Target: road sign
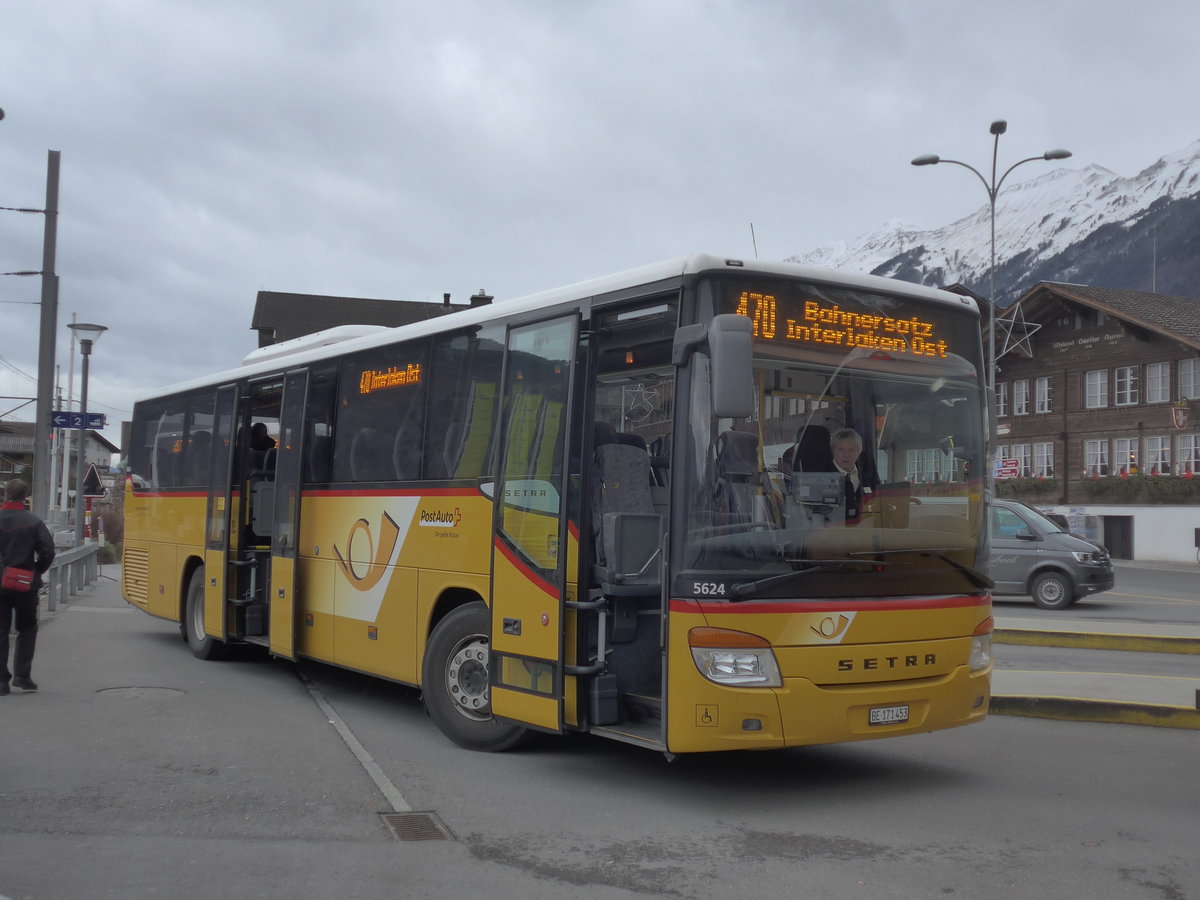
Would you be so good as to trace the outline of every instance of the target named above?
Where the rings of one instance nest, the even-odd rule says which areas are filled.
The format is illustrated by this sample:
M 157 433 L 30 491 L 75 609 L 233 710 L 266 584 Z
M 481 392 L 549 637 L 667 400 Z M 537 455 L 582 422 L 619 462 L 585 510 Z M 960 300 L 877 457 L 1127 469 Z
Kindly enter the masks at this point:
M 98 471 L 95 464 L 89 464 L 84 478 L 83 491 L 85 497 L 104 497 L 106 492 Z
M 997 479 L 1008 479 L 1020 477 L 1020 460 L 1013 458 L 1007 458 L 994 461 L 994 477 Z
M 103 429 L 106 425 L 106 415 L 102 413 L 88 413 L 86 417 L 86 425 L 83 420 L 83 414 L 76 412 L 53 412 L 51 416 L 51 426 L 57 428 L 85 428 L 91 430 Z

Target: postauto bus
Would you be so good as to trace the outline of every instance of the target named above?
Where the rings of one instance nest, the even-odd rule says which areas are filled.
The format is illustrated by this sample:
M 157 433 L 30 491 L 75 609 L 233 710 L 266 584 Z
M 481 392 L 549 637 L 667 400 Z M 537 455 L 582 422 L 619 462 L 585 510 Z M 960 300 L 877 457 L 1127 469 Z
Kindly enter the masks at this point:
M 767 262 L 694 256 L 397 328 L 345 326 L 254 351 L 239 368 L 156 391 L 135 404 L 126 491 L 122 589 L 130 604 L 175 623 L 197 657 L 218 658 L 233 644 L 258 644 L 284 659 L 310 659 L 418 687 L 434 721 L 456 744 L 482 750 L 505 750 L 532 732 L 581 731 L 670 753 L 779 747 L 905 735 L 979 722 L 988 711 L 992 620 L 985 560 L 985 401 L 979 312 L 969 298 L 896 281 Z M 841 435 L 858 453 L 846 473 L 835 468 L 830 447 Z

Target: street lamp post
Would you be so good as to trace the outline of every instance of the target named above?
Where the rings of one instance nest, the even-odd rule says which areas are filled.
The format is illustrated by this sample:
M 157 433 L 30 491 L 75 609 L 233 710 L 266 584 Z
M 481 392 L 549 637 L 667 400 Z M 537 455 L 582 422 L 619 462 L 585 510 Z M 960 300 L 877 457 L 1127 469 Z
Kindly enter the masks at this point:
M 997 120 L 990 125 L 990 132 L 994 137 L 990 183 L 975 167 L 961 161 L 941 158 L 936 153 L 916 157 L 910 163 L 916 167 L 946 163 L 966 168 L 978 177 L 988 194 L 990 211 L 991 249 L 989 272 L 989 334 L 987 387 L 994 392 L 996 371 L 995 336 L 995 323 L 996 215 L 996 200 L 1001 187 L 1009 174 L 1020 165 L 1037 160 L 1060 160 L 1073 156 L 1070 151 L 1062 149 L 1049 150 L 1041 155 L 1020 160 L 1012 165 L 996 180 L 999 137 L 1007 131 L 1006 120 Z
M 79 342 L 82 359 L 80 419 L 77 456 L 75 499 L 75 546 L 82 546 L 83 541 L 85 501 L 84 494 L 86 436 L 89 371 L 89 361 L 93 343 L 107 330 L 106 326 L 84 323 L 72 323 L 69 327 L 73 330 Z

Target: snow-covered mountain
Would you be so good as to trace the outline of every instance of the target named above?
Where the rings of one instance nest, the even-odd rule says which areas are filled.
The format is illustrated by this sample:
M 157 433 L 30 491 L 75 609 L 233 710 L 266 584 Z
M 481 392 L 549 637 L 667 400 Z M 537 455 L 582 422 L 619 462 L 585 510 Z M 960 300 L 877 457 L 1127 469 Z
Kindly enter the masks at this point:
M 1073 170 L 1059 164 L 1034 180 L 1006 183 L 999 192 L 996 209 L 996 292 L 999 305 L 1006 305 L 1038 281 L 1055 280 L 1200 297 L 1200 145 L 1200 141 L 1165 156 L 1132 178 L 1121 177 L 1096 164 Z M 963 284 L 987 296 L 990 243 L 989 207 L 986 203 L 973 214 L 935 230 L 922 231 L 895 221 L 853 240 L 833 243 L 788 258 L 805 264 L 874 273 L 932 285 Z

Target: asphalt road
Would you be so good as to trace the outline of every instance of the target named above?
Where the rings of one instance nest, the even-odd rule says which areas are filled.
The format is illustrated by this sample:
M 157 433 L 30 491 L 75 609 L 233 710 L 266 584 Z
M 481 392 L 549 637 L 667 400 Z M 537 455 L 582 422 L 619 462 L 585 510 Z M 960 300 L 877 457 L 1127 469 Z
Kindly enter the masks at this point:
M 66 608 L 43 627 L 35 673 L 42 691 L 0 698 L 0 895 L 38 900 L 106 897 L 234 897 L 461 898 L 476 894 L 507 898 L 743 897 L 1200 898 L 1195 840 L 1200 781 L 1194 775 L 1200 740 L 1192 731 L 995 717 L 978 726 L 912 738 L 775 752 L 691 756 L 674 759 L 589 737 L 543 738 L 518 752 L 489 755 L 459 750 L 436 731 L 412 690 L 317 664 L 294 665 L 248 651 L 232 661 L 205 664 L 191 657 L 174 626 L 126 608 L 103 586 Z M 380 814 L 406 808 L 430 814 L 446 828 L 444 840 L 400 841 L 385 829 Z
M 1115 584 L 1112 590 L 1084 598 L 1066 610 L 1058 611 L 1040 610 L 1028 597 L 995 597 L 993 603 L 997 616 L 1039 617 L 1154 623 L 1174 623 L 1200 625 L 1200 564 L 1192 568 L 1172 563 L 1135 563 L 1117 561 L 1115 565 L 1116 571 Z

